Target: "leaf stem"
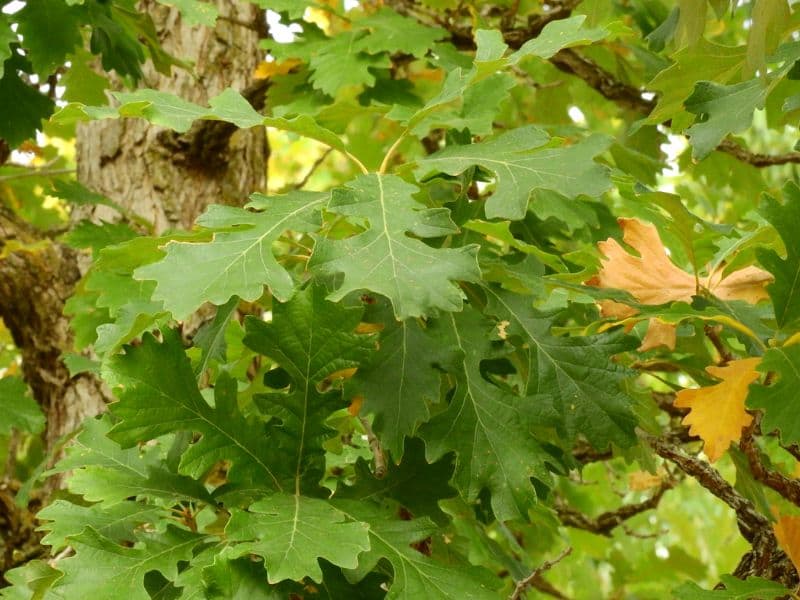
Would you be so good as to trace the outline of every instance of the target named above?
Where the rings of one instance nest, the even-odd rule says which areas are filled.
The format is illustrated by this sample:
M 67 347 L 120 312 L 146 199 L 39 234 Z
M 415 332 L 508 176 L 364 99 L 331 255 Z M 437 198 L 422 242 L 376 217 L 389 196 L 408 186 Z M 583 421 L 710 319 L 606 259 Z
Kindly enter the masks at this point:
M 541 576 L 545 572 L 549 570 L 569 555 L 573 550 L 571 546 L 568 546 L 554 559 L 546 561 L 536 568 L 525 578 L 517 582 L 514 590 L 508 600 L 520 600 L 525 590 L 534 584 L 535 580 Z
M 388 150 L 380 166 L 378 173 L 381 174 L 385 174 L 388 169 L 390 162 L 397 150 L 400 144 L 403 142 L 410 132 L 410 131 L 407 127 L 401 134 Z
M 44 169 L 30 169 L 23 172 L 2 176 L 0 176 L 0 182 L 39 176 L 45 177 L 62 175 L 75 173 L 75 168 L 62 168 L 60 169 L 54 169 L 50 170 Z
M 369 169 L 354 155 L 350 152 L 346 150 L 342 150 L 346 157 L 352 161 L 361 171 L 364 175 L 369 174 Z

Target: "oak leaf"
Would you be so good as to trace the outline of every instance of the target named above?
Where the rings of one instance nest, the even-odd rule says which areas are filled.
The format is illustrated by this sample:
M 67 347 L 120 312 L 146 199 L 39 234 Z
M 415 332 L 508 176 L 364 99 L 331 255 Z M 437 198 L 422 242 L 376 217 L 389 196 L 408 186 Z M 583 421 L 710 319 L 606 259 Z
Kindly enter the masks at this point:
M 791 560 L 799 574 L 800 572 L 800 516 L 781 516 L 773 526 L 773 530 L 780 547 L 784 550 Z
M 654 349 L 660 346 L 663 346 L 670 350 L 675 350 L 677 338 L 677 326 L 673 323 L 668 323 L 656 318 L 650 318 L 648 324 L 648 328 L 641 344 L 637 351 L 644 352 Z
M 677 393 L 674 405 L 681 408 L 689 408 L 690 412 L 683 420 L 684 425 L 690 425 L 690 434 L 698 436 L 704 441 L 704 450 L 710 462 L 714 462 L 721 457 L 731 443 L 740 439 L 742 429 L 752 423 L 752 415 L 746 412 L 745 405 L 749 385 L 761 375 L 756 369 L 761 359 L 757 357 L 732 361 L 725 367 L 711 366 L 706 369 L 709 374 L 720 379 L 721 383 L 697 389 L 685 389 Z
M 699 278 L 679 268 L 670 260 L 656 228 L 637 219 L 620 218 L 619 223 L 623 231 L 623 240 L 631 247 L 638 252 L 639 256 L 633 255 L 612 238 L 597 244 L 603 256 L 601 270 L 586 283 L 593 286 L 626 290 L 641 304 L 656 305 L 677 301 L 691 302 L 693 296 L 698 293 L 698 286 L 706 289 L 719 298 L 725 300 L 742 300 L 753 303 L 768 297 L 764 286 L 772 280 L 771 275 L 757 267 L 747 267 L 725 276 L 718 270 L 703 278 Z

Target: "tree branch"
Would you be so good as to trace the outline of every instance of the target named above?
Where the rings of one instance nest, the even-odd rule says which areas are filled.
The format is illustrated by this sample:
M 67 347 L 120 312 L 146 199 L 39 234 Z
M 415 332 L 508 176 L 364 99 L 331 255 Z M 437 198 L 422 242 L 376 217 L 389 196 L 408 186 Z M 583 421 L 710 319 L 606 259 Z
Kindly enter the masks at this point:
M 694 478 L 706 489 L 731 507 L 736 514 L 740 530 L 745 539 L 752 543 L 757 535 L 765 535 L 765 531 L 774 539 L 768 519 L 757 511 L 751 502 L 734 489 L 711 465 L 686 453 L 678 447 L 662 439 L 651 437 L 647 440 L 655 452 L 664 459 L 670 461 L 686 474 Z
M 533 582 L 541 576 L 545 572 L 551 569 L 569 555 L 572 551 L 572 547 L 568 546 L 554 559 L 546 561 L 532 571 L 530 575 L 517 582 L 514 590 L 508 600 L 520 600 L 526 589 L 533 586 Z
M 578 77 L 604 97 L 625 109 L 647 116 L 655 106 L 655 100 L 643 96 L 647 91 L 623 82 L 589 58 L 570 48 L 559 51 L 549 61 L 561 71 Z M 530 17 L 526 27 L 508 27 L 508 20 L 500 23 L 505 43 L 512 49 L 517 50 L 526 42 L 537 37 L 545 26 L 551 22 L 569 17 L 579 2 L 574 0 L 563 0 L 559 2 L 551 2 L 551 11 Z M 450 41 L 460 50 L 475 50 L 472 28 L 468 25 L 463 25 L 455 18 L 436 19 L 421 17 L 419 8 L 413 0 L 386 0 L 386 4 L 401 14 L 421 20 L 428 20 L 450 32 Z M 716 150 L 729 154 L 738 160 L 758 168 L 795 163 L 800 163 L 800 152 L 771 155 L 752 152 L 729 138 L 720 143 Z M 468 23 L 472 20 L 461 20 Z
M 650 498 L 641 502 L 625 505 L 613 511 L 607 511 L 594 519 L 576 510 L 566 506 L 556 506 L 557 514 L 563 525 L 588 531 L 592 533 L 609 537 L 614 529 L 622 524 L 627 520 L 645 511 L 656 508 L 665 492 L 675 486 L 675 481 L 669 480 L 662 484 Z
M 794 504 L 800 507 L 800 480 L 792 479 L 779 472 L 767 468 L 762 462 L 759 451 L 755 443 L 754 434 L 760 424 L 761 416 L 759 412 L 754 418 L 752 423 L 743 432 L 739 446 L 747 458 L 750 469 L 755 479 L 769 487 Z

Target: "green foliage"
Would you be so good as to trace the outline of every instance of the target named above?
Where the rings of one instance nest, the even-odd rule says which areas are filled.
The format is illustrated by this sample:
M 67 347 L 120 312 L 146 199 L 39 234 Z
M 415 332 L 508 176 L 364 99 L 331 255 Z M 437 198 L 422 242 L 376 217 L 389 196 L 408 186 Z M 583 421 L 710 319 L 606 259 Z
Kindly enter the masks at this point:
M 65 308 L 75 340 L 62 359 L 77 383 L 105 383 L 116 398 L 102 417 L 84 421 L 56 464 L 41 451 L 45 416 L 24 383 L 50 384 L 46 376 L 27 369 L 24 341 L 12 318 L 0 331 L 0 459 L 11 466 L 20 504 L 40 478 L 62 473 L 66 486 L 37 516 L 43 543 L 56 558 L 33 560 L 4 574 L 3 598 L 294 598 L 487 599 L 505 597 L 770 598 L 788 593 L 782 582 L 730 576 L 749 541 L 773 549 L 773 519 L 794 513 L 800 349 L 800 189 L 795 182 L 797 82 L 796 10 L 784 2 L 679 1 L 548 3 L 429 0 L 420 3 L 259 0 L 253 3 L 303 27 L 293 43 L 262 42 L 270 54 L 265 115 L 231 87 L 201 105 L 146 85 L 144 63 L 165 74 L 192 64 L 164 53 L 152 20 L 131 0 L 29 0 L 21 11 L 0 17 L 0 138 L 15 150 L 35 150 L 35 168 L 0 164 L 0 268 L 10 259 L 41 260 L 47 247 L 82 253 L 83 274 Z M 76 123 L 135 118 L 182 135 L 204 120 L 232 129 L 266 128 L 274 143 L 270 173 L 292 174 L 280 149 L 303 137 L 315 155 L 289 157 L 305 174 L 279 192 L 256 191 L 245 206 L 206 206 L 190 232 L 161 231 L 126 207 L 71 180 L 69 160 L 55 151 Z M 205 0 L 158 0 L 195 27 L 242 26 Z M 729 453 L 710 466 L 701 450 L 721 439 L 734 440 Z M 115 223 L 75 218 L 86 207 L 100 207 Z M 39 87 L 50 77 L 67 89 L 56 99 Z M 43 121 L 51 147 L 32 144 Z M 777 545 L 796 558 L 800 553 L 782 534 Z M 23 236 L 6 236 L 5 223 L 21 223 Z M 745 407 L 759 419 L 744 434 Z M 691 406 L 691 432 L 680 423 Z M 549 563 L 567 545 L 573 554 Z

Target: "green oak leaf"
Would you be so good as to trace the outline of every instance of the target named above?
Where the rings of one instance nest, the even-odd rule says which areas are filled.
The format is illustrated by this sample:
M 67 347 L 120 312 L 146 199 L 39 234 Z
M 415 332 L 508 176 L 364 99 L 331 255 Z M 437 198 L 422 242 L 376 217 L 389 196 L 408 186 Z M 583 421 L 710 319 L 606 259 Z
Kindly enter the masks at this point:
M 274 360 L 289 376 L 293 384 L 288 391 L 257 395 L 255 401 L 262 410 L 280 420 L 280 425 L 270 429 L 270 444 L 290 473 L 290 486 L 316 491 L 324 470 L 324 441 L 333 433 L 324 422 L 332 413 L 344 406 L 341 394 L 329 389 L 332 384 L 325 379 L 343 370 L 356 368 L 375 347 L 375 336 L 355 333 L 362 311 L 358 309 L 349 309 L 325 300 L 325 291 L 322 287 L 311 286 L 296 294 L 288 303 L 274 303 L 272 322 L 267 323 L 250 316 L 245 321 L 246 334 L 244 340 L 246 346 Z
M 179 430 L 199 433 L 203 436 L 188 448 L 181 458 L 179 471 L 199 478 L 222 459 L 233 463 L 228 476 L 229 480 L 256 482 L 268 489 L 282 490 L 277 466 L 271 462 L 270 441 L 262 424 L 245 419 L 240 412 L 237 403 L 235 380 L 225 374 L 220 375 L 215 385 L 215 407 L 211 408 L 199 392 L 194 373 L 177 334 L 170 330 L 162 330 L 164 340 L 161 344 L 150 334 L 144 335 L 140 345 L 126 348 L 125 354 L 112 356 L 108 361 L 106 378 L 112 386 L 118 386 L 118 401 L 111 406 L 111 412 L 120 420 L 108 435 L 126 448 Z
M 40 433 L 45 428 L 45 417 L 41 409 L 36 402 L 30 395 L 28 387 L 22 377 L 7 375 L 0 378 L 0 414 L 4 415 L 0 422 L 0 434 L 5 435 L 10 434 L 12 429 L 22 432 L 36 434 Z
M 561 19 L 549 22 L 536 38 L 531 39 L 524 43 L 520 49 L 509 57 L 510 63 L 515 64 L 527 56 L 536 56 L 541 58 L 548 59 L 564 48 L 590 44 L 606 38 L 610 33 L 604 28 L 583 29 L 583 25 L 586 19 L 586 15 L 576 15 L 565 19 Z
M 201 24 L 210 27 L 214 27 L 219 12 L 217 7 L 213 4 L 208 2 L 196 0 L 158 0 L 159 3 L 169 6 L 175 6 L 180 12 L 183 19 L 192 24 Z
M 172 502 L 178 499 L 187 498 L 200 502 L 212 502 L 212 498 L 202 484 L 188 477 L 170 471 L 165 468 L 157 447 L 150 447 L 143 453 L 137 448 L 123 448 L 107 437 L 111 425 L 107 418 L 86 420 L 81 432 L 68 448 L 66 457 L 59 462 L 51 472 L 73 472 L 67 482 L 70 492 L 83 496 L 88 502 L 103 502 L 103 510 L 132 497 L 156 498 Z
M 775 281 L 766 287 L 774 306 L 776 320 L 780 328 L 784 328 L 796 322 L 800 315 L 800 241 L 797 234 L 800 229 L 800 188 L 794 182 L 788 182 L 783 189 L 784 205 L 768 195 L 764 196 L 761 213 L 775 228 L 783 241 L 786 251 L 786 257 L 782 258 L 772 249 L 759 248 L 756 252 L 759 262 L 775 276 Z
M 234 314 L 239 303 L 239 298 L 235 296 L 224 305 L 218 307 L 213 321 L 200 327 L 194 337 L 193 346 L 200 348 L 202 353 L 195 372 L 199 378 L 212 361 L 224 362 L 227 354 L 227 346 L 225 336 L 228 324 Z
M 154 280 L 156 284 L 153 299 L 164 301 L 164 306 L 178 319 L 185 318 L 205 302 L 224 304 L 236 295 L 247 301 L 256 300 L 262 295 L 266 284 L 277 299 L 284 301 L 289 299 L 294 291 L 294 283 L 290 274 L 276 261 L 271 245 L 288 230 L 308 232 L 317 229 L 321 221 L 319 213 L 329 198 L 326 193 L 296 191 L 283 196 L 267 197 L 253 196 L 263 212 L 254 212 L 230 206 L 212 205 L 197 219 L 197 224 L 214 234 L 210 241 L 197 243 L 171 242 L 165 246 L 166 256 L 160 261 L 136 270 L 133 276 L 141 280 Z
M 78 46 L 82 45 L 81 29 L 85 19 L 84 11 L 78 7 L 71 7 L 62 0 L 37 0 L 39 1 L 26 3 L 15 17 L 19 24 L 18 32 L 23 36 L 23 43 L 35 72 L 45 78 L 53 73 L 64 64 L 67 56 Z
M 487 218 L 521 219 L 525 215 L 531 193 L 538 189 L 552 190 L 570 198 L 580 195 L 599 196 L 611 187 L 607 169 L 592 159 L 607 147 L 609 141 L 601 136 L 594 136 L 573 145 L 558 145 L 542 130 L 533 126 L 525 126 L 507 132 L 479 143 L 462 146 L 451 146 L 419 161 L 418 174 L 423 175 L 436 172 L 458 175 L 473 165 L 479 165 L 495 173 L 497 177 L 496 189 L 487 201 L 485 209 Z
M 121 345 L 130 341 L 168 315 L 161 302 L 152 300 L 155 283 L 137 281 L 131 276 L 136 268 L 159 259 L 162 254 L 158 247 L 165 240 L 140 236 L 119 244 L 102 248 L 83 282 L 85 293 L 97 296 L 92 306 L 79 309 L 74 305 L 80 303 L 79 296 L 75 296 L 67 304 L 66 312 L 73 315 L 73 326 L 80 317 L 91 317 L 92 312 L 101 322 L 93 322 L 96 330 L 95 349 L 98 353 L 109 353 L 118 349 Z M 108 315 L 101 314 L 104 308 Z
M 36 131 L 41 125 L 41 120 L 49 117 L 55 106 L 53 100 L 41 93 L 34 87 L 23 81 L 17 73 L 17 69 L 29 70 L 29 65 L 21 56 L 14 54 L 5 63 L 4 75 L 0 79 L 0 104 L 3 108 L 0 112 L 0 138 L 4 139 L 11 148 L 16 147 L 26 140 L 35 136 Z
M 3 576 L 12 587 L 0 588 L 0 598 L 7 600 L 26 600 L 43 598 L 47 598 L 47 593 L 56 581 L 62 577 L 62 572 L 49 565 L 47 561 L 41 560 L 31 560 L 17 568 L 6 571 Z
M 800 363 L 800 345 L 795 344 L 788 346 L 771 348 L 766 351 L 757 369 L 763 373 L 774 373 L 774 382 L 770 385 L 751 384 L 746 403 L 749 408 L 763 410 L 762 429 L 766 432 L 779 431 L 782 442 L 786 445 L 800 443 L 800 413 L 797 409 L 797 391 L 800 385 L 800 372 L 797 367 Z
M 693 157 L 699 160 L 711 153 L 728 134 L 741 132 L 749 127 L 752 121 L 753 110 L 763 108 L 769 90 L 761 78 L 757 78 L 733 85 L 723 85 L 708 81 L 696 82 L 693 93 L 684 102 L 685 109 L 701 118 L 686 131 L 693 149 Z
M 75 225 L 62 239 L 73 248 L 91 249 L 94 257 L 98 256 L 100 250 L 106 247 L 123 243 L 137 237 L 138 233 L 125 223 L 113 223 L 103 222 L 97 224 L 88 220 L 82 220 Z
M 53 597 L 66 599 L 81 598 L 124 598 L 128 600 L 150 600 L 152 596 L 145 590 L 144 579 L 149 571 L 159 571 L 169 579 L 176 578 L 178 561 L 189 561 L 192 557 L 193 549 L 204 540 L 204 536 L 174 527 L 169 525 L 164 533 L 140 534 L 142 545 L 131 548 L 119 545 L 88 525 L 81 533 L 69 538 L 70 545 L 75 551 L 75 555 L 60 561 L 57 566 L 65 575 L 56 582 L 52 590 Z
M 361 366 L 347 388 L 347 392 L 364 397 L 362 412 L 375 414 L 373 426 L 383 445 L 398 460 L 402 457 L 404 437 L 414 433 L 418 424 L 428 420 L 430 414 L 428 403 L 437 402 L 439 398 L 440 373 L 434 365 L 448 360 L 447 354 L 453 349 L 443 348 L 435 333 L 436 321 L 423 326 L 415 318 L 397 322 L 391 314 L 381 314 L 380 324 L 384 327 L 380 333 L 377 351 L 366 364 Z
M 434 523 L 428 519 L 400 520 L 388 510 L 368 502 L 347 500 L 337 500 L 333 503 L 352 519 L 369 523 L 369 550 L 359 556 L 358 567 L 351 572 L 352 578 L 361 579 L 376 567 L 381 559 L 387 559 L 392 566 L 394 574 L 386 600 L 415 600 L 421 598 L 428 600 L 496 600 L 499 596 L 495 589 L 496 580 L 489 571 L 462 561 L 451 563 L 442 563 L 430 558 L 413 548 L 412 544 L 419 542 L 436 533 L 438 529 Z
M 757 577 L 748 577 L 745 581 L 731 575 L 721 575 L 720 579 L 725 586 L 725 589 L 706 590 L 701 588 L 693 582 L 687 582 L 672 591 L 673 597 L 679 600 L 750 600 L 754 599 L 771 600 L 785 597 L 792 592 L 780 583 Z
M 85 506 L 74 504 L 61 499 L 57 499 L 37 513 L 37 519 L 43 523 L 37 529 L 48 533 L 42 538 L 42 543 L 51 546 L 51 551 L 56 552 L 69 545 L 68 537 L 80 534 L 87 525 L 91 525 L 98 533 L 117 543 L 127 542 L 135 539 L 134 532 L 145 524 L 154 524 L 169 516 L 169 512 L 157 507 L 137 502 L 127 501 L 108 506 L 100 504 Z
M 634 431 L 637 421 L 632 409 L 633 403 L 621 389 L 622 381 L 635 373 L 610 360 L 615 354 L 634 349 L 638 342 L 634 338 L 615 333 L 598 336 L 556 337 L 550 333 L 552 319 L 532 308 L 532 298 L 509 293 L 492 288 L 484 288 L 489 301 L 489 313 L 509 322 L 507 333 L 520 336 L 527 356 L 527 394 L 545 394 L 552 398 L 552 405 L 559 417 L 557 427 L 566 437 L 569 444 L 581 433 L 595 448 L 604 449 L 611 443 L 621 447 L 629 447 L 636 442 Z
M 448 484 L 454 472 L 454 462 L 452 454 L 432 463 L 428 463 L 425 457 L 424 443 L 418 438 L 406 438 L 402 461 L 398 464 L 390 460 L 387 473 L 381 480 L 374 476 L 367 461 L 360 458 L 355 466 L 355 483 L 351 485 L 340 484 L 335 491 L 336 499 L 343 499 L 379 502 L 385 498 L 392 498 L 417 517 L 428 517 L 440 524 L 447 522 L 448 518 L 439 506 L 439 500 L 453 497 L 457 492 Z
M 12 49 L 11 44 L 18 41 L 17 33 L 12 30 L 7 16 L 3 14 L 0 14 L 0 78 L 4 77 L 4 65 L 6 60 L 12 56 Z
M 359 47 L 370 54 L 402 52 L 420 58 L 425 56 L 430 48 L 434 46 L 435 42 L 445 37 L 447 32 L 439 28 L 428 27 L 419 23 L 416 19 L 405 17 L 385 7 L 357 21 L 357 26 L 362 29 L 368 29 L 370 34 L 362 38 Z
M 447 209 L 427 209 L 411 197 L 418 189 L 394 175 L 371 174 L 359 177 L 344 187 L 334 189 L 328 208 L 332 212 L 368 221 L 369 229 L 344 240 L 318 239 L 309 267 L 320 274 L 330 275 L 343 274 L 342 284 L 328 297 L 336 302 L 351 292 L 366 289 L 386 296 L 392 303 L 396 317 L 401 320 L 430 314 L 437 310 L 456 311 L 462 308 L 463 294 L 453 283 L 457 281 L 476 281 L 480 276 L 476 258 L 477 246 L 454 248 L 433 248 L 410 234 L 423 238 L 444 236 L 457 231 Z
M 696 44 L 682 49 L 673 55 L 674 63 L 658 73 L 648 85 L 648 89 L 659 92 L 656 106 L 647 118 L 649 124 L 660 124 L 667 120 L 677 119 L 682 122 L 686 119 L 683 104 L 684 100 L 690 96 L 698 79 L 723 83 L 728 83 L 734 80 L 740 73 L 745 60 L 745 46 L 734 47 L 719 45 L 702 38 Z
M 295 495 L 275 494 L 251 505 L 247 511 L 234 510 L 225 530 L 228 541 L 234 543 L 233 556 L 253 554 L 263 557 L 269 582 L 274 584 L 287 579 L 298 580 L 308 577 L 317 582 L 322 581 L 322 572 L 318 563 L 320 558 L 344 568 L 355 568 L 358 562 L 358 555 L 370 548 L 368 525 L 350 519 L 325 500 Z
M 287 597 L 276 588 L 266 585 L 266 576 L 263 565 L 248 558 L 229 560 L 218 554 L 212 564 L 202 569 L 202 581 L 204 585 L 203 597 L 212 600 L 283 600 Z
M 549 457 L 528 430 L 523 412 L 526 403 L 532 400 L 518 397 L 486 380 L 481 373 L 481 361 L 495 357 L 488 338 L 493 326 L 475 310 L 469 309 L 463 312 L 447 316 L 449 336 L 461 356 L 448 369 L 456 379 L 456 388 L 448 407 L 420 428 L 419 436 L 425 441 L 429 460 L 436 460 L 452 450 L 457 454 L 454 483 L 466 501 L 474 501 L 485 487 L 491 492 L 491 506 L 498 519 L 503 520 L 525 518 L 528 508 L 537 501 L 537 494 L 531 482 L 533 477 L 545 483 L 551 482 L 546 463 Z

